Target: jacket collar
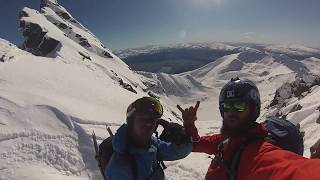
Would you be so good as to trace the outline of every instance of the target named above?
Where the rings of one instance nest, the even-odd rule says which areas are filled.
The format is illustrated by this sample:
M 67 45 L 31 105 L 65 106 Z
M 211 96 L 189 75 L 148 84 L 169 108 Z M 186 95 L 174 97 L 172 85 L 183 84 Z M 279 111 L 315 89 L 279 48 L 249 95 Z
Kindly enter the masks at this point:
M 262 136 L 266 136 L 268 134 L 268 130 L 263 126 L 260 124 L 256 122 L 251 126 L 253 127 L 249 128 L 247 132 L 239 135 L 240 136 L 232 137 L 231 136 L 230 140 L 235 141 L 247 140 L 248 138 L 253 137 Z M 224 135 L 224 139 L 228 139 L 228 137 L 225 137 Z
M 237 136 L 239 137 L 226 138 L 228 137 L 223 138 L 226 139 L 220 143 L 220 147 L 223 153 L 226 159 L 232 158 L 231 157 L 238 148 L 243 144 L 250 142 L 255 139 L 262 139 L 268 134 L 268 130 L 265 127 L 258 123 L 255 123 L 247 132 L 242 135 Z
M 151 151 L 156 151 L 158 141 L 156 137 L 152 136 L 148 147 L 144 148 L 139 148 L 132 145 L 128 140 L 128 126 L 125 124 L 123 124 L 117 131 L 113 138 L 112 143 L 114 151 L 119 153 L 122 154 L 142 154 Z

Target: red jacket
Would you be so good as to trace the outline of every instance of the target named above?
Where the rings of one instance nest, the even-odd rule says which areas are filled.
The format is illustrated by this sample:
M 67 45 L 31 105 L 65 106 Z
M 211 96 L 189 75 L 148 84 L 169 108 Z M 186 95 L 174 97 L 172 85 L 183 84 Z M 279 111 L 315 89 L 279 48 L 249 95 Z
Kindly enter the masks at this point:
M 283 150 L 265 141 L 252 141 L 245 147 L 241 155 L 239 165 L 237 171 L 237 180 L 315 180 L 320 180 L 320 160 L 308 159 L 289 151 Z M 203 152 L 212 155 L 216 155 L 209 167 L 205 179 L 208 180 L 227 180 L 228 178 L 225 167 L 218 163 L 219 157 L 218 146 L 225 138 L 220 134 L 216 135 L 201 137 L 198 142 L 193 142 L 193 152 Z M 224 160 L 230 160 L 231 156 L 245 140 L 249 137 L 266 134 L 268 131 L 259 124 L 252 129 L 245 135 L 233 139 L 227 144 L 222 152 Z M 192 129 L 192 135 L 193 139 L 197 139 L 199 136 L 194 126 Z

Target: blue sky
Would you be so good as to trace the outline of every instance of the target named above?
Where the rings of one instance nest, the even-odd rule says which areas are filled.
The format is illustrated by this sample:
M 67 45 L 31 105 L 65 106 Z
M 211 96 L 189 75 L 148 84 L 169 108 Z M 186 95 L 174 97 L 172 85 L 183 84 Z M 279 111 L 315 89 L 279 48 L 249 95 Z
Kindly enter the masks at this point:
M 316 47 L 320 47 L 320 0 L 308 0 L 304 1 L 300 0 L 60 0 L 59 3 L 65 7 L 74 17 L 89 29 L 102 40 L 107 47 L 114 50 L 157 44 L 168 44 L 184 42 L 206 42 L 210 41 L 231 42 L 285 43 L 283 44 L 294 43 Z M 38 9 L 40 0 L 0 0 L 1 4 L 0 11 L 0 20 L 1 26 L 0 37 L 8 40 L 18 45 L 21 44 L 22 38 L 21 34 L 18 30 L 18 12 L 25 6 Z

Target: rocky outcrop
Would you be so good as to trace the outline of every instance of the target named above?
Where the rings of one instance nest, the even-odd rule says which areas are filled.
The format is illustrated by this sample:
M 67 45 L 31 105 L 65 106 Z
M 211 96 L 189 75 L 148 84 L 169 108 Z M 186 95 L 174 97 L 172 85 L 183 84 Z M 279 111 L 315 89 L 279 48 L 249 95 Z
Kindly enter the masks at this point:
M 78 52 L 83 58 L 83 60 L 87 59 L 91 61 L 92 60 L 90 56 L 85 54 L 86 53 Z
M 32 53 L 33 54 L 39 56 L 45 56 L 49 54 L 51 52 L 58 46 L 59 42 L 59 41 L 53 38 L 46 36 L 47 32 L 47 31 L 43 29 L 37 24 L 32 23 L 21 20 L 20 22 L 20 26 L 19 26 L 22 31 L 23 35 L 25 38 L 25 40 L 21 47 L 22 49 Z M 24 15 L 24 18 L 27 13 L 22 11 L 20 14 Z
M 91 47 L 91 46 L 87 39 L 85 38 L 81 38 L 83 37 L 79 38 L 79 44 L 84 47 Z
M 118 76 L 118 74 L 112 70 L 111 71 L 111 72 L 113 75 L 114 76 L 113 79 L 117 80 L 120 86 L 127 90 L 136 94 L 137 94 L 137 91 L 128 83 L 124 82 L 122 78 Z
M 14 58 L 14 56 L 10 56 L 8 57 L 4 55 L 3 54 L 0 58 L 0 62 L 3 62 L 1 63 L 9 61 Z
M 312 87 L 316 85 L 320 85 L 320 76 L 318 75 L 308 74 L 305 74 L 301 75 L 297 75 L 296 80 L 290 83 L 286 83 L 283 85 L 278 89 L 277 89 L 274 97 L 270 104 L 270 107 L 275 106 L 279 108 L 286 106 L 286 101 L 293 97 L 297 97 L 299 99 L 303 97 L 309 92 L 310 92 Z
M 105 51 L 102 53 L 105 57 L 109 58 L 113 58 L 113 57 L 109 52 Z

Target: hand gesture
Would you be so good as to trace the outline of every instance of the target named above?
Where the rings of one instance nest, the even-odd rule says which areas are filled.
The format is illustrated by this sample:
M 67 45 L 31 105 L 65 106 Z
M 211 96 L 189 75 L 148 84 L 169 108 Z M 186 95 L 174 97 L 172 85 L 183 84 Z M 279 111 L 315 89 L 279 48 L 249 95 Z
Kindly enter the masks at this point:
M 199 107 L 200 103 L 200 101 L 197 101 L 196 105 L 195 106 L 195 107 L 192 106 L 188 108 L 184 109 L 182 109 L 180 105 L 177 105 L 177 108 L 181 111 L 182 115 L 182 116 L 184 123 L 183 123 L 185 127 L 187 126 L 194 125 L 194 123 L 197 119 L 197 111 Z

